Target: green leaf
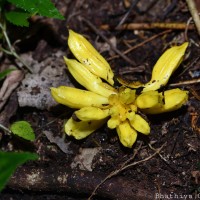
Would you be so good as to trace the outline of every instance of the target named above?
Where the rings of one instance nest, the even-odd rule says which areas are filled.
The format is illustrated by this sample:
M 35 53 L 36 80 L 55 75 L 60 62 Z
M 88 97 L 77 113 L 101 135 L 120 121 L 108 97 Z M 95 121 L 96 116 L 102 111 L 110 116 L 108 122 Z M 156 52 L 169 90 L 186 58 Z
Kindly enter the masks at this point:
M 58 8 L 55 8 L 54 4 L 49 0 L 37 0 L 38 2 L 38 13 L 43 16 L 55 18 L 60 19 L 64 19 L 64 18 L 57 9 Z
M 0 187 L 0 192 L 4 188 L 9 179 L 19 165 L 21 165 L 27 161 L 30 160 L 34 160 L 38 159 L 38 155 L 33 153 L 23 152 L 19 153 L 15 152 L 4 152 L 0 151 Z
M 29 123 L 26 121 L 19 121 L 14 123 L 13 123 L 10 128 L 10 129 L 14 135 L 15 134 L 18 135 L 18 136 L 23 138 L 24 139 L 31 141 L 34 141 L 35 139 L 35 135 L 33 130 L 30 124 L 31 123 Z
M 38 9 L 36 4 L 38 0 L 6 0 L 9 2 L 12 4 L 13 4 L 17 7 L 22 9 L 30 13 L 35 13 L 39 10 Z
M 37 13 L 42 16 L 55 18 L 60 19 L 64 19 L 64 18 L 54 5 L 50 0 L 6 0 L 9 2 L 13 4 L 17 7 L 22 9 L 33 14 Z
M 2 80 L 4 78 L 9 74 L 11 74 L 9 73 L 15 70 L 16 69 L 7 69 L 1 72 L 0 73 L 0 80 Z
M 6 12 L 5 15 L 6 19 L 11 23 L 18 26 L 23 26 L 28 27 L 29 25 L 29 23 L 27 19 L 31 16 L 30 15 L 29 13 L 20 12 L 10 11 L 11 12 Z

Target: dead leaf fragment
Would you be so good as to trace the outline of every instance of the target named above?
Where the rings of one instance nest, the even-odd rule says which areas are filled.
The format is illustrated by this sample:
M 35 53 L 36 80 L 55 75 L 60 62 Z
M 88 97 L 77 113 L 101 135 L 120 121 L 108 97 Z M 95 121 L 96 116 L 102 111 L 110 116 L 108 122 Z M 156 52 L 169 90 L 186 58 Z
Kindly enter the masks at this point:
M 95 148 L 80 148 L 80 151 L 79 149 L 80 154 L 76 155 L 73 162 L 71 164 L 71 168 L 73 169 L 78 166 L 79 168 L 79 169 L 88 171 L 92 171 L 92 163 L 94 156 L 102 149 L 99 147 Z

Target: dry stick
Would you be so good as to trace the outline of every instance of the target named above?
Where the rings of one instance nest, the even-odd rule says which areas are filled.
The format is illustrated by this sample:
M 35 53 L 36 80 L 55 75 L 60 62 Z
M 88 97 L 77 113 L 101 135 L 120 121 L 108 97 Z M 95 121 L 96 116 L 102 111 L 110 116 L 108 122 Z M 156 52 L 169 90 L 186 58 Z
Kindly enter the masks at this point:
M 194 25 L 189 25 L 186 23 L 172 23 L 174 22 L 168 23 L 155 22 L 153 23 L 131 23 L 125 24 L 118 28 L 117 30 L 130 30 L 132 31 L 137 30 L 141 30 L 158 29 L 168 29 L 179 30 L 183 30 L 187 27 L 189 30 L 193 30 L 194 29 Z M 109 30 L 110 28 L 111 27 L 107 24 L 104 24 L 99 27 L 103 30 Z
M 165 31 L 164 31 L 158 34 L 153 36 L 146 40 L 138 44 L 123 52 L 125 54 L 129 53 L 133 50 L 143 45 L 148 42 L 150 42 L 150 41 L 155 39 L 156 38 L 166 34 L 172 31 L 173 30 L 167 30 Z
M 116 170 L 111 173 L 97 185 L 91 195 L 88 199 L 89 200 L 93 199 L 92 198 L 96 193 L 96 192 L 101 185 L 107 180 L 111 178 L 124 170 L 128 168 L 136 165 L 149 160 L 157 154 L 159 154 L 162 149 L 165 145 L 164 143 L 159 149 L 155 150 L 155 153 L 154 153 L 148 157 L 142 160 L 134 162 L 130 164 L 126 165 L 123 164 L 121 168 Z M 125 162 L 127 163 L 134 159 L 135 156 L 141 147 L 142 143 L 141 143 L 139 147 L 135 152 L 133 156 L 127 161 Z
M 122 168 L 123 167 L 134 159 L 140 149 L 141 149 L 143 142 L 140 143 L 138 148 L 134 150 L 134 154 L 127 160 L 122 164 L 120 168 Z
M 135 66 L 135 62 L 130 59 L 121 52 L 116 48 L 115 48 L 109 40 L 110 39 L 108 39 L 101 33 L 100 32 L 91 22 L 83 18 L 81 18 L 83 22 L 84 21 L 97 35 L 98 35 L 110 45 L 111 49 L 126 61 L 130 64 L 134 66 Z
M 185 23 L 167 23 L 155 22 L 153 23 L 133 23 L 125 24 L 118 28 L 118 30 L 136 30 L 153 29 L 166 29 L 181 30 L 186 28 L 187 24 Z M 194 26 L 191 25 L 187 28 L 190 29 L 194 29 Z
M 163 154 L 158 153 L 158 154 L 162 160 L 163 160 L 167 163 L 169 162 L 161 155 Z M 155 151 L 157 150 L 153 147 L 151 146 L 153 145 L 149 144 L 148 145 L 150 148 L 151 149 Z
M 134 46 L 123 52 L 123 54 L 125 54 L 129 53 L 134 50 L 153 40 L 156 39 L 156 38 L 166 34 L 172 31 L 173 30 L 168 30 L 164 31 L 151 37 L 144 41 Z M 117 58 L 120 56 L 116 55 L 106 60 L 111 60 L 115 58 Z
M 116 29 L 122 25 L 126 20 L 130 14 L 133 8 L 136 6 L 139 1 L 140 0 L 133 0 L 133 1 L 128 11 L 124 16 L 117 26 L 116 25 Z
M 192 67 L 199 61 L 200 57 L 199 55 L 196 59 L 195 57 L 195 60 L 190 64 L 188 64 L 190 65 L 186 67 L 177 77 L 179 77 L 184 74 L 187 70 L 190 70 L 188 69 Z
M 190 91 L 193 95 L 194 97 L 200 101 L 200 96 L 191 86 Z
M 196 27 L 199 35 L 200 35 L 200 19 L 196 6 L 194 1 L 192 0 L 186 0 L 187 4 L 191 14 Z
M 187 25 L 184 32 L 184 36 L 186 41 L 188 41 L 188 35 L 187 37 L 188 29 L 192 20 L 192 17 L 190 17 L 187 22 Z
M 186 81 L 181 81 L 183 82 L 169 84 L 169 86 L 173 86 L 174 87 L 178 86 L 187 85 L 193 84 L 200 83 L 200 78 L 195 79 Z
M 140 160 L 125 166 L 122 168 L 121 168 L 119 172 L 120 172 L 126 169 L 139 164 L 149 160 L 155 156 L 155 155 L 159 154 L 161 150 L 162 150 L 166 143 L 164 144 L 153 153 L 153 154 L 146 158 L 142 160 Z

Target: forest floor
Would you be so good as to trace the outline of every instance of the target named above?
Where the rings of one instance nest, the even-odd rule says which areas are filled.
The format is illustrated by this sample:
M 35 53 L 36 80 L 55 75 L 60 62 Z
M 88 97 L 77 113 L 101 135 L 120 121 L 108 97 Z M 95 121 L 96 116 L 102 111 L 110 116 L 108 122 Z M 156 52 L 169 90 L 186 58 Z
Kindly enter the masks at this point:
M 200 199 L 200 121 L 199 117 L 200 109 L 200 87 L 199 83 L 200 73 L 200 42 L 198 33 L 192 22 L 188 28 L 187 23 L 191 16 L 185 1 L 168 1 L 140 0 L 134 6 L 131 0 L 76 0 L 72 1 L 68 0 L 63 1 L 55 0 L 55 4 L 59 11 L 65 16 L 65 20 L 59 20 L 40 17 L 33 17 L 30 21 L 30 27 L 26 28 L 10 26 L 8 34 L 19 55 L 32 69 L 33 73 L 26 73 L 19 82 L 19 86 L 11 93 L 6 103 L 0 111 L 0 123 L 7 127 L 13 122 L 20 120 L 25 120 L 30 122 L 36 134 L 36 141 L 28 142 L 2 131 L 0 133 L 0 149 L 6 151 L 25 151 L 34 152 L 39 155 L 39 160 L 29 162 L 18 168 L 5 189 L 0 195 L 1 200 L 22 200 L 63 199 L 67 200 L 88 199 L 97 185 L 102 182 L 92 199 L 189 199 L 193 198 Z M 131 81 L 139 80 L 145 82 L 150 79 L 152 68 L 158 59 L 167 48 L 188 41 L 189 43 L 184 59 L 179 67 L 170 79 L 166 89 L 171 89 L 176 87 L 190 91 L 187 104 L 177 111 L 159 115 L 147 116 L 151 127 L 151 132 L 149 136 L 139 134 L 136 142 L 131 149 L 123 147 L 119 141 L 116 131 L 108 129 L 106 125 L 96 131 L 85 139 L 77 141 L 64 133 L 63 124 L 72 114 L 73 110 L 55 103 L 51 97 L 49 87 L 63 85 L 76 85 L 75 81 L 69 74 L 63 60 L 63 56 L 73 57 L 67 45 L 68 29 L 71 29 L 85 36 L 106 59 L 109 63 L 116 76 L 121 76 Z M 0 62 L 0 70 L 13 66 L 16 61 L 11 56 L 1 55 Z M 133 23 L 131 27 L 125 26 L 122 30 L 122 25 Z M 200 13 L 200 4 L 197 0 L 197 7 Z M 130 165 L 129 167 L 121 168 Z

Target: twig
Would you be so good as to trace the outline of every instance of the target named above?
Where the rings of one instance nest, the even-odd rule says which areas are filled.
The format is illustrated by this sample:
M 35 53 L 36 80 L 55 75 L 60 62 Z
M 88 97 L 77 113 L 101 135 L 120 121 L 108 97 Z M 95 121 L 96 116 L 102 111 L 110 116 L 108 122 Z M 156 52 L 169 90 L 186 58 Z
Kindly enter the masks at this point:
M 127 13 L 126 11 L 126 13 L 122 19 L 116 27 L 116 29 L 122 25 L 126 20 L 130 14 L 132 10 L 137 4 L 139 1 L 140 0 L 133 0 L 133 1 L 128 11 Z
M 200 78 L 196 79 L 185 81 L 181 81 L 183 82 L 169 84 L 169 86 L 175 87 L 178 86 L 187 85 L 200 83 Z
M 144 41 L 128 49 L 123 52 L 123 54 L 125 54 L 129 53 L 134 50 L 153 40 L 156 39 L 156 38 L 166 34 L 170 32 L 171 32 L 171 30 L 167 30 L 165 31 L 164 31 L 151 37 Z M 120 56 L 116 55 L 114 56 L 113 56 L 106 60 L 111 60 Z
M 161 155 L 163 154 L 158 153 L 158 154 L 162 160 L 163 160 L 167 163 L 169 162 Z M 157 150 L 154 148 L 154 146 L 153 148 L 151 144 L 148 144 L 149 148 L 155 151 Z
M 188 70 L 192 67 L 199 61 L 200 57 L 199 55 L 198 57 L 194 59 L 194 61 L 187 66 L 178 76 L 179 77 L 182 75 Z
M 96 193 L 96 192 L 101 185 L 107 180 L 121 172 L 126 169 L 130 167 L 134 166 L 143 162 L 147 161 L 153 157 L 161 151 L 165 144 L 160 147 L 160 148 L 155 151 L 155 153 L 154 153 L 148 157 L 142 160 L 134 162 L 130 164 L 126 164 L 128 163 L 135 158 L 136 153 L 137 154 L 141 147 L 142 143 L 141 143 L 139 147 L 135 152 L 134 155 L 121 166 L 120 169 L 118 169 L 112 172 L 104 179 L 97 185 L 91 195 L 88 199 L 89 200 L 93 199 L 92 198 Z
M 190 90 L 190 91 L 196 99 L 200 101 L 200 96 L 196 91 L 196 90 L 191 87 Z
M 134 160 L 135 157 L 140 149 L 141 149 L 143 142 L 140 143 L 138 148 L 134 150 L 134 154 L 127 160 L 122 164 L 119 170 L 127 164 L 133 160 Z
M 187 23 L 184 33 L 185 40 L 188 41 L 188 36 L 187 35 L 188 31 L 188 27 L 189 27 L 192 20 L 192 17 L 190 17 L 187 21 Z
M 121 168 L 120 172 L 126 169 L 139 164 L 147 161 L 154 157 L 155 155 L 159 154 L 161 150 L 162 150 L 165 145 L 164 143 L 160 148 L 156 149 L 156 150 L 153 154 L 146 158 L 142 160 L 140 160 L 125 166 L 122 168 Z
M 199 35 L 200 35 L 200 18 L 195 4 L 194 0 L 186 0 L 189 10 L 191 14 L 196 27 Z
M 161 17 L 161 21 L 163 21 L 166 17 L 167 16 L 168 16 L 170 12 L 173 12 L 171 11 L 175 9 L 173 8 L 175 8 L 177 4 L 177 0 L 171 0 L 168 5 L 164 11 L 164 12 Z
M 100 32 L 91 22 L 83 18 L 81 18 L 82 20 L 83 21 L 97 34 L 110 45 L 111 49 L 126 61 L 130 64 L 134 66 L 135 66 L 135 62 L 130 59 L 121 52 L 115 47 L 114 47 L 110 41 L 101 33 Z
M 116 29 L 119 30 L 141 30 L 158 29 L 166 29 L 179 30 L 183 30 L 187 27 L 189 30 L 193 30 L 194 28 L 193 24 L 189 25 L 186 23 L 166 23 L 156 22 L 154 23 L 128 23 L 121 26 Z M 104 24 L 103 26 L 102 24 L 100 28 L 103 30 L 107 30 L 111 28 L 110 27 L 108 24 Z
M 187 25 L 186 23 L 128 23 L 130 24 L 125 24 L 120 27 L 119 26 L 119 30 L 133 30 L 154 29 L 169 29 L 178 30 L 185 29 Z M 193 29 L 193 26 L 191 25 L 187 27 L 189 28 L 187 29 Z

